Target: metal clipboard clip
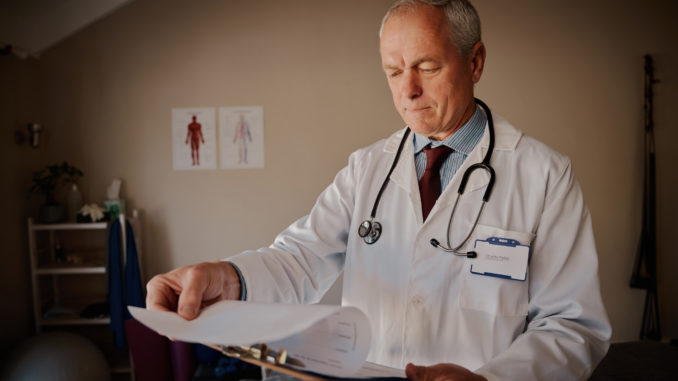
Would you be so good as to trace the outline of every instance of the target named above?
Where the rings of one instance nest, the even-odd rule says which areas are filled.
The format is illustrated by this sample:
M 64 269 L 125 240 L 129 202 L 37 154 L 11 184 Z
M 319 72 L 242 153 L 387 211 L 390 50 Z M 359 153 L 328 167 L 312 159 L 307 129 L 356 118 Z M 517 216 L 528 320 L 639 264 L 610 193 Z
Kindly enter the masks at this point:
M 224 355 L 239 359 L 245 362 L 269 369 L 304 380 L 311 381 L 320 381 L 325 379 L 314 374 L 303 371 L 305 367 L 303 362 L 288 355 L 285 349 L 275 351 L 267 345 L 262 343 L 249 346 L 232 346 L 209 344 L 203 343 L 203 345 L 218 351 Z
M 221 352 L 228 356 L 243 359 L 253 359 L 275 365 L 291 365 L 296 367 L 305 368 L 304 363 L 297 359 L 287 355 L 287 351 L 284 349 L 277 351 L 273 350 L 264 343 L 250 346 L 221 346 Z

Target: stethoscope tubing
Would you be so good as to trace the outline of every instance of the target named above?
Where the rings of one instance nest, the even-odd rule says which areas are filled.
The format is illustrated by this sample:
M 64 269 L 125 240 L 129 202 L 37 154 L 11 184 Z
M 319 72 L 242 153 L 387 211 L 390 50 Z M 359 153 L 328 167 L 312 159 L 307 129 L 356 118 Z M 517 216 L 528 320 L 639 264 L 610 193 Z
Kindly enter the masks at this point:
M 487 116 L 488 124 L 489 143 L 488 150 L 480 163 L 472 164 L 463 174 L 448 224 L 447 233 L 447 247 L 441 245 L 437 239 L 431 239 L 430 243 L 435 247 L 458 256 L 473 258 L 477 255 L 474 251 L 464 253 L 458 251 L 470 238 L 478 223 L 485 205 L 489 200 L 495 180 L 495 172 L 490 163 L 491 158 L 494 148 L 494 142 L 495 138 L 494 131 L 493 119 L 490 108 L 482 101 L 478 98 L 474 98 L 475 103 L 483 109 Z M 450 237 L 452 222 L 459 200 L 464 191 L 471 174 L 478 169 L 485 170 L 489 175 L 489 180 L 482 198 L 482 203 L 471 229 L 464 239 L 460 244 L 453 248 L 450 242 Z M 370 219 L 362 222 L 359 228 L 358 235 L 362 237 L 367 244 L 373 244 L 380 238 L 382 231 L 382 226 L 377 220 L 375 222 L 377 210 L 381 200 L 382 195 L 390 181 L 390 177 L 400 159 L 401 154 L 408 137 L 411 130 L 408 125 L 405 131 L 399 145 L 393 162 L 383 183 L 378 193 L 370 215 Z
M 408 125 L 405 131 L 398 148 L 393 163 L 390 168 L 388 173 L 379 191 L 376 199 L 372 209 L 371 215 L 370 216 L 373 220 L 376 216 L 377 209 L 381 199 L 382 195 L 388 184 L 390 180 L 390 177 L 396 166 L 398 162 L 403 149 L 411 130 Z

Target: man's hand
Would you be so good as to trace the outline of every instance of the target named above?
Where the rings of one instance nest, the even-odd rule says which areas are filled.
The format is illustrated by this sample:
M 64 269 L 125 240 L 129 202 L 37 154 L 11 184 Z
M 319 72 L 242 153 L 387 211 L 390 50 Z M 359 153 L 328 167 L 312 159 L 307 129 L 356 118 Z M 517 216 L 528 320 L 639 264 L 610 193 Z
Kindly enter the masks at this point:
M 184 319 L 191 320 L 197 317 L 202 308 L 222 300 L 236 300 L 240 298 L 241 289 L 240 280 L 234 266 L 227 262 L 206 262 L 179 268 L 165 274 L 157 275 L 148 282 L 146 302 L 147 308 L 152 310 L 175 311 Z
M 439 364 L 427 367 L 423 366 L 417 366 L 411 363 L 405 368 L 407 379 L 414 381 L 487 381 L 485 377 L 473 373 L 467 369 L 457 365 L 451 364 Z

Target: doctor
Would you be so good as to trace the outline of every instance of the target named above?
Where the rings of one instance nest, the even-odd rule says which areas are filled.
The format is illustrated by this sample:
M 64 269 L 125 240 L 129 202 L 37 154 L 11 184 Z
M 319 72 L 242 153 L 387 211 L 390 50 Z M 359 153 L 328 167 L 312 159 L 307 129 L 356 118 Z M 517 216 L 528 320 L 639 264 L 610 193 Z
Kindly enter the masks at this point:
M 573 174 L 569 159 L 521 132 L 499 116 L 493 117 L 474 102 L 473 87 L 480 80 L 486 55 L 476 11 L 467 1 L 406 0 L 397 2 L 385 15 L 380 36 L 381 60 L 396 108 L 411 131 L 406 138 L 404 128 L 389 137 L 350 155 L 348 166 L 338 173 L 333 183 L 321 194 L 311 212 L 281 233 L 271 246 L 233 256 L 227 262 L 205 263 L 180 268 L 152 279 L 148 285 L 147 308 L 177 311 L 183 318 L 194 319 L 201 307 L 219 300 L 243 298 L 254 302 L 316 303 L 343 270 L 343 304 L 358 307 L 368 315 L 374 332 L 369 361 L 405 369 L 410 380 L 585 380 L 607 351 L 610 329 L 599 292 L 596 251 L 589 212 Z M 522 279 L 506 279 L 477 271 L 488 252 L 474 258 L 464 255 L 494 236 L 529 251 L 529 260 L 506 254 L 507 261 L 524 269 Z M 487 171 L 473 171 L 461 197 L 457 192 L 464 173 L 471 165 L 482 162 L 489 150 L 496 178 L 490 198 L 478 215 L 490 178 Z M 371 215 L 384 182 L 375 217 L 383 230 L 373 243 L 358 229 Z M 439 163 L 431 164 L 427 158 L 439 155 L 428 149 L 446 145 Z M 447 252 L 429 242 L 435 238 L 446 246 L 454 246 L 462 256 Z M 443 191 L 433 203 L 427 195 L 436 187 Z M 489 123 L 494 120 L 494 139 L 490 139 Z

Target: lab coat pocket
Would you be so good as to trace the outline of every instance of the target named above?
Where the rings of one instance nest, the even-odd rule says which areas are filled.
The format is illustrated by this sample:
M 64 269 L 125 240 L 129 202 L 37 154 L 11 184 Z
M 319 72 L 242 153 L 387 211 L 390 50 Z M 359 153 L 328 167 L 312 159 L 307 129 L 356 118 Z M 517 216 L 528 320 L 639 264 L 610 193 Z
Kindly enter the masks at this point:
M 526 316 L 528 312 L 529 300 L 529 274 L 525 281 L 519 281 L 470 273 L 473 259 L 467 259 L 461 277 L 461 282 L 459 301 L 461 308 L 486 312 L 494 315 L 505 316 Z M 485 240 L 490 237 L 506 238 L 516 240 L 523 245 L 530 245 L 535 237 L 533 233 L 509 231 L 483 225 L 478 225 L 474 233 L 473 242 L 469 242 L 468 250 L 471 250 L 476 239 Z

